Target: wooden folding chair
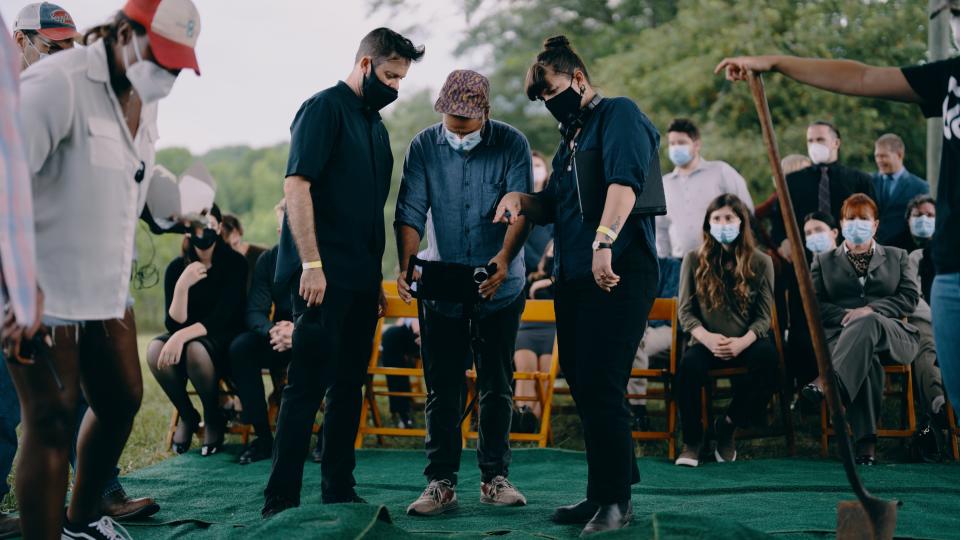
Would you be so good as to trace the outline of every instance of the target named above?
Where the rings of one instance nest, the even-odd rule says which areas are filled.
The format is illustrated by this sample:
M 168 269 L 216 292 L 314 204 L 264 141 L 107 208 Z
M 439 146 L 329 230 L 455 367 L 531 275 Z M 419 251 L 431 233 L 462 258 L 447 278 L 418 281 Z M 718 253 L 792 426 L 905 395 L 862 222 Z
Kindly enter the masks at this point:
M 901 408 L 900 427 L 896 429 L 886 429 L 878 426 L 878 438 L 892 438 L 907 439 L 911 438 L 916 430 L 916 416 L 911 365 L 896 364 L 883 366 L 885 383 L 884 396 L 893 395 L 901 397 Z M 821 428 L 820 453 L 822 457 L 828 457 L 829 437 L 836 435 L 835 429 L 831 426 L 827 406 L 824 400 L 821 404 Z M 901 390 L 892 390 L 890 383 L 893 377 L 901 377 Z
M 384 282 L 384 288 L 387 299 L 387 310 L 383 319 L 378 322 L 369 363 L 359 427 L 355 443 L 356 448 L 362 448 L 365 436 L 372 435 L 377 437 L 378 445 L 382 445 L 384 436 L 399 437 L 417 437 L 422 438 L 426 436 L 426 430 L 422 428 L 401 429 L 385 426 L 377 402 L 377 397 L 404 397 L 420 399 L 426 398 L 426 392 L 421 389 L 413 389 L 409 392 L 396 392 L 384 389 L 385 385 L 375 381 L 376 377 L 396 376 L 424 378 L 423 367 L 405 368 L 383 367 L 379 365 L 380 350 L 384 318 L 418 318 L 416 299 L 408 305 L 397 296 L 395 284 L 388 289 L 389 282 Z
M 514 397 L 518 401 L 530 401 L 539 403 L 541 407 L 541 414 L 539 430 L 535 433 L 509 433 L 509 440 L 521 442 L 536 442 L 542 448 L 547 446 L 552 437 L 551 426 L 552 405 L 554 386 L 559 364 L 559 358 L 557 341 L 555 337 L 551 362 L 549 371 L 520 372 L 514 371 L 514 380 L 531 380 L 536 381 L 534 397 Z M 527 300 L 520 321 L 527 322 L 542 322 L 555 323 L 555 314 L 553 300 Z M 468 378 L 473 384 L 476 380 L 476 370 L 468 370 Z M 468 431 L 467 435 L 468 439 L 479 439 L 479 434 L 475 431 Z M 465 424 L 469 425 L 469 419 Z
M 664 368 L 633 369 L 629 378 L 645 378 L 662 384 L 662 389 L 648 389 L 646 393 L 640 394 L 627 394 L 626 399 L 645 399 L 662 400 L 665 404 L 667 427 L 666 431 L 632 431 L 633 440 L 646 441 L 666 440 L 668 444 L 668 455 L 671 460 L 675 458 L 676 452 L 676 432 L 677 404 L 671 393 L 671 386 L 676 373 L 677 357 L 680 349 L 679 328 L 677 317 L 677 298 L 657 298 L 648 316 L 648 321 L 670 321 L 672 334 L 668 365 Z
M 773 336 L 777 357 L 778 368 L 777 389 L 772 396 L 778 403 L 781 419 L 781 430 L 758 429 L 738 430 L 738 436 L 742 439 L 759 438 L 775 436 L 783 436 L 786 442 L 788 455 L 793 456 L 796 452 L 793 420 L 789 406 L 791 393 L 787 386 L 785 360 L 782 335 L 775 305 L 772 307 L 770 332 Z M 709 425 L 713 413 L 712 400 L 720 396 L 718 391 L 717 380 L 722 379 L 728 379 L 748 373 L 747 368 L 743 367 L 717 369 L 708 371 L 708 376 L 712 381 L 712 391 L 708 394 L 705 388 L 701 389 L 702 417 L 705 430 Z
M 954 410 L 951 405 L 947 403 L 948 434 L 950 441 L 950 448 L 954 461 L 960 461 L 960 427 L 958 427 L 957 418 Z

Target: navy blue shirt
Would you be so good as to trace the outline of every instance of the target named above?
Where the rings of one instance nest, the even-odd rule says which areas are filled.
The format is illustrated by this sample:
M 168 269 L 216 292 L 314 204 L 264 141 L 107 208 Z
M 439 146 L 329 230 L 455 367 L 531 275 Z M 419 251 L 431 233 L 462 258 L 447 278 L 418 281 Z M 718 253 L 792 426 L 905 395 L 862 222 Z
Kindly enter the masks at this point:
M 638 196 L 643 190 L 652 159 L 658 159 L 659 133 L 651 122 L 630 99 L 623 97 L 602 99 L 586 120 L 576 140 L 577 152 L 600 151 L 602 156 L 604 179 L 607 184 L 629 185 Z M 561 142 L 552 162 L 553 173 L 546 189 L 534 195 L 545 207 L 548 222 L 554 223 L 555 274 L 562 281 L 592 277 L 592 246 L 600 220 L 585 220 L 581 214 L 571 162 L 573 152 L 568 144 Z M 613 261 L 619 259 L 629 247 L 641 247 L 655 256 L 655 240 L 654 217 L 631 215 L 621 229 L 618 238 L 613 245 Z
M 320 257 L 328 284 L 351 290 L 368 290 L 379 286 L 382 280 L 381 263 L 385 244 L 384 207 L 389 191 L 393 162 L 388 133 L 378 113 L 367 108 L 361 99 L 342 81 L 336 86 L 323 90 L 303 103 L 291 126 L 291 141 L 286 176 L 302 176 L 309 181 Z M 285 221 L 281 240 L 276 280 L 284 282 L 299 270 L 301 262 Z
M 424 237 L 428 211 L 430 211 L 437 245 L 431 247 L 441 261 L 476 266 L 484 266 L 501 250 L 508 225 L 492 223 L 498 201 L 508 192 L 530 192 L 532 188 L 532 162 L 529 144 L 523 134 L 505 123 L 489 120 L 483 129 L 481 143 L 469 152 L 456 151 L 447 143 L 442 122 L 427 128 L 413 139 L 407 152 L 395 213 L 396 224 L 408 225 Z M 509 306 L 522 292 L 526 280 L 522 250 L 510 263 L 507 278 L 490 301 L 480 304 L 481 316 Z M 461 306 L 434 306 L 450 316 L 458 316 Z

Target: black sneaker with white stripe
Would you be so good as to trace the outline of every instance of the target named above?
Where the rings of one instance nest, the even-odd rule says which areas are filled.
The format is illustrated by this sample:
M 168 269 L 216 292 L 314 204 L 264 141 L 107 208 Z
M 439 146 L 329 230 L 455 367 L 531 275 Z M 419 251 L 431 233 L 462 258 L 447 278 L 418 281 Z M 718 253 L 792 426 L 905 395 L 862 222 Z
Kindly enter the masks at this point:
M 60 540 L 132 540 L 132 538 L 126 530 L 111 518 L 104 516 L 98 520 L 88 524 L 74 524 L 65 519 Z

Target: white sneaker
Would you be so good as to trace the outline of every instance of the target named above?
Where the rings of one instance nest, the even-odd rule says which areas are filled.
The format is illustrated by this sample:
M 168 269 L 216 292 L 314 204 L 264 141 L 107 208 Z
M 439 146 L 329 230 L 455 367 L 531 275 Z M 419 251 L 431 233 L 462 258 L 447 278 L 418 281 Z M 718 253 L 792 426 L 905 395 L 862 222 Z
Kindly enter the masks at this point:
M 104 516 L 97 521 L 84 525 L 71 524 L 65 520 L 61 535 L 61 540 L 133 540 L 127 531 L 110 517 Z

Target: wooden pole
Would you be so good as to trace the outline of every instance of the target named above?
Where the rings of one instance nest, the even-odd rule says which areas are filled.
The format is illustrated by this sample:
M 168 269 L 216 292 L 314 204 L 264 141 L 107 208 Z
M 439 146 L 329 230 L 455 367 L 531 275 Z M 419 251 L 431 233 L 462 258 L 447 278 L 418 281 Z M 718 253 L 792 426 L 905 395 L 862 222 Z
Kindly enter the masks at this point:
M 760 75 L 750 72 L 749 84 L 760 122 L 763 136 L 774 177 L 780 208 L 791 249 L 791 257 L 809 330 L 826 400 L 829 407 L 846 475 L 868 519 L 864 526 L 869 527 L 872 538 L 892 538 L 895 528 L 897 503 L 876 498 L 867 491 L 860 478 L 854 460 L 853 446 L 848 434 L 847 425 L 838 387 L 836 375 L 831 361 L 810 271 L 803 248 L 804 242 L 801 236 L 780 160 L 780 155 L 762 79 Z M 851 512 L 846 512 L 841 502 L 840 522 L 851 519 Z

